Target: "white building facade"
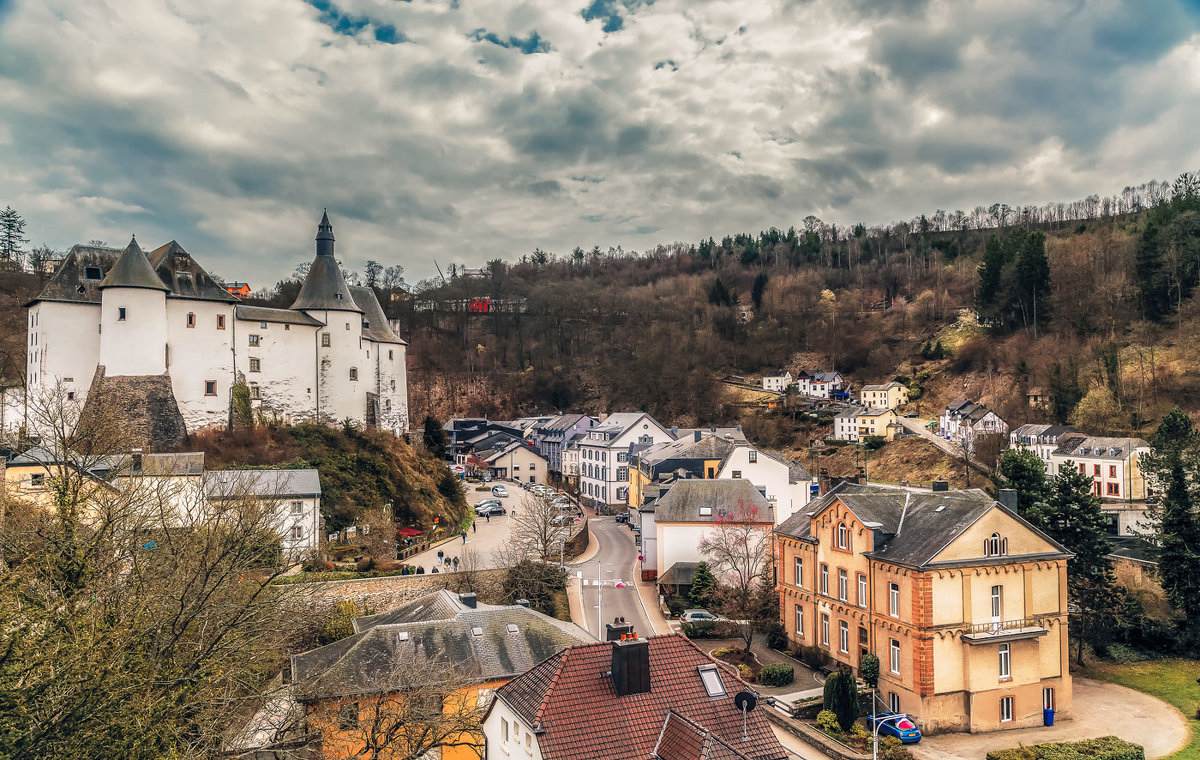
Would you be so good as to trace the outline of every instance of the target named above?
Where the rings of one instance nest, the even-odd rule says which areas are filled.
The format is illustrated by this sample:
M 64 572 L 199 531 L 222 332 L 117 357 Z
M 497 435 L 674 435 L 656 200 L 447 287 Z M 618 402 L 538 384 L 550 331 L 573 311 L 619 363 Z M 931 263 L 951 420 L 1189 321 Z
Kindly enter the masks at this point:
M 595 427 L 587 431 L 579 441 L 580 495 L 595 502 L 609 505 L 626 502 L 628 487 L 628 450 L 630 444 L 653 444 L 674 440 L 672 434 L 648 414 L 639 412 L 612 414 Z
M 811 498 L 811 476 L 800 463 L 790 462 L 778 453 L 759 449 L 749 444 L 736 446 L 726 457 L 717 474 L 717 479 L 746 479 L 758 489 L 772 506 L 775 524 L 777 525 L 808 504 Z
M 762 382 L 763 390 L 782 393 L 793 384 L 793 378 L 790 372 L 784 371 L 779 373 L 764 375 Z
M 147 254 L 133 241 L 123 250 L 76 245 L 37 298 L 28 304 L 28 387 L 30 396 L 59 387 L 73 399 L 84 401 L 95 377 L 168 376 L 176 404 L 189 431 L 230 424 L 233 418 L 233 388 L 243 382 L 249 389 L 252 409 L 259 415 L 286 423 L 316 421 L 335 424 L 347 420 L 398 432 L 408 430 L 406 343 L 393 332 L 372 289 L 348 286 L 334 257 L 333 231 L 326 214 L 318 228 L 316 256 L 295 302 L 287 310 L 243 305 L 203 269 L 183 248 L 173 241 Z

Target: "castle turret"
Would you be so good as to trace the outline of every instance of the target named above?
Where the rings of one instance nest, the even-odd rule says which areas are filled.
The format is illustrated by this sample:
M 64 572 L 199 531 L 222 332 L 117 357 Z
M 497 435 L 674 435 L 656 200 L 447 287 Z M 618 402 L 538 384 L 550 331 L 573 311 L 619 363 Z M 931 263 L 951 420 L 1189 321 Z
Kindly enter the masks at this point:
M 166 296 L 169 289 L 159 278 L 135 239 L 131 239 L 99 286 L 101 301 L 100 347 L 99 362 L 108 377 L 162 375 L 167 371 L 167 329 Z
M 291 308 L 312 312 L 329 310 L 362 312 L 361 308 L 356 304 L 334 255 L 334 239 L 333 230 L 326 210 L 319 225 L 316 240 L 316 254 L 300 291 Z M 312 314 L 319 319 L 323 319 L 318 314 Z

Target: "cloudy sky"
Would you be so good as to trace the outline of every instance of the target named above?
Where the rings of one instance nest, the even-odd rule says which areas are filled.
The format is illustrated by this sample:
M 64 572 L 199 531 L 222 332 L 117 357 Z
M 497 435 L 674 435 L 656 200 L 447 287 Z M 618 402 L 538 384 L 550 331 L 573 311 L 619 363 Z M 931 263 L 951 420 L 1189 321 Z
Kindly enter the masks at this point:
M 1151 0 L 941 2 L 914 0 L 527 0 L 0 0 L 0 201 L 24 213 L 33 242 L 60 247 L 95 238 L 121 244 L 134 232 L 145 246 L 176 239 L 215 273 L 267 285 L 311 257 L 316 221 L 328 206 L 346 265 L 358 269 L 367 258 L 405 265 L 409 282 L 434 274 L 433 262 L 477 265 L 494 257 L 513 259 L 538 247 L 563 254 L 576 245 L 645 249 L 653 244 L 795 224 L 810 212 L 828 221 L 882 223 L 936 210 L 1067 200 L 1200 168 L 1200 3 Z

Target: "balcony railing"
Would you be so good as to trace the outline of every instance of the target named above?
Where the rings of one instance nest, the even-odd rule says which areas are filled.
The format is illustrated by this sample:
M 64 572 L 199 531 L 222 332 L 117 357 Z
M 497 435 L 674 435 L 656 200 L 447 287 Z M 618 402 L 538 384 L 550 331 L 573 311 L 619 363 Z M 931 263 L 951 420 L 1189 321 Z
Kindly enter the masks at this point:
M 991 641 L 1030 638 L 1046 635 L 1048 631 L 1045 625 L 1045 617 L 1033 617 L 989 622 L 969 625 L 962 637 L 970 643 L 985 643 Z

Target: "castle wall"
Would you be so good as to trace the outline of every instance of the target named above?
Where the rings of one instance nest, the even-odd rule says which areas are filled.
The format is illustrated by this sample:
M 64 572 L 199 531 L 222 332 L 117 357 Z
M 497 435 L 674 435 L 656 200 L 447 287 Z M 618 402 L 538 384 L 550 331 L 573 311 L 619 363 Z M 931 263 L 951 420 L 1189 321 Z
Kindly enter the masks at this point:
M 157 376 L 166 372 L 167 323 L 166 312 L 166 295 L 164 291 L 136 288 L 123 288 L 113 287 L 102 291 L 100 347 L 99 363 L 105 367 L 107 377 L 126 376 Z M 120 309 L 125 309 L 125 318 L 121 320 Z
M 100 306 L 95 304 L 41 301 L 28 309 L 27 383 L 31 401 L 39 394 L 52 390 L 60 380 L 67 392 L 74 394 L 81 403 L 85 398 L 99 360 L 100 347 L 99 342 Z
M 230 394 L 234 376 L 232 349 L 236 328 L 234 324 L 232 304 L 222 302 L 168 298 L 167 303 L 168 371 L 171 377 L 174 394 L 187 428 L 192 431 L 227 424 L 230 406 Z M 213 393 L 209 394 L 207 385 L 215 383 Z M 224 316 L 223 328 L 219 325 L 218 316 Z M 193 325 L 189 327 L 189 314 Z
M 370 342 L 362 339 L 362 315 L 357 312 L 328 310 L 314 311 L 305 312 L 326 324 L 318 333 L 330 335 L 329 346 L 323 346 L 323 339 L 318 338 L 318 372 L 319 416 L 321 421 L 335 424 L 347 418 L 362 422 L 366 417 L 366 393 L 374 392 L 373 373 L 374 350 L 369 350 Z M 352 380 L 351 369 L 356 371 L 357 379 Z
M 237 320 L 236 336 L 237 371 L 251 389 L 252 407 L 266 418 L 277 418 L 286 423 L 312 421 L 315 417 L 317 394 L 316 358 L 317 328 L 307 325 Z M 250 359 L 258 359 L 258 371 L 251 371 Z M 257 346 L 251 345 L 253 336 L 257 336 Z
M 374 381 L 379 400 L 378 427 L 397 433 L 404 432 L 408 427 L 407 391 L 406 376 L 406 346 L 401 344 L 377 343 Z

